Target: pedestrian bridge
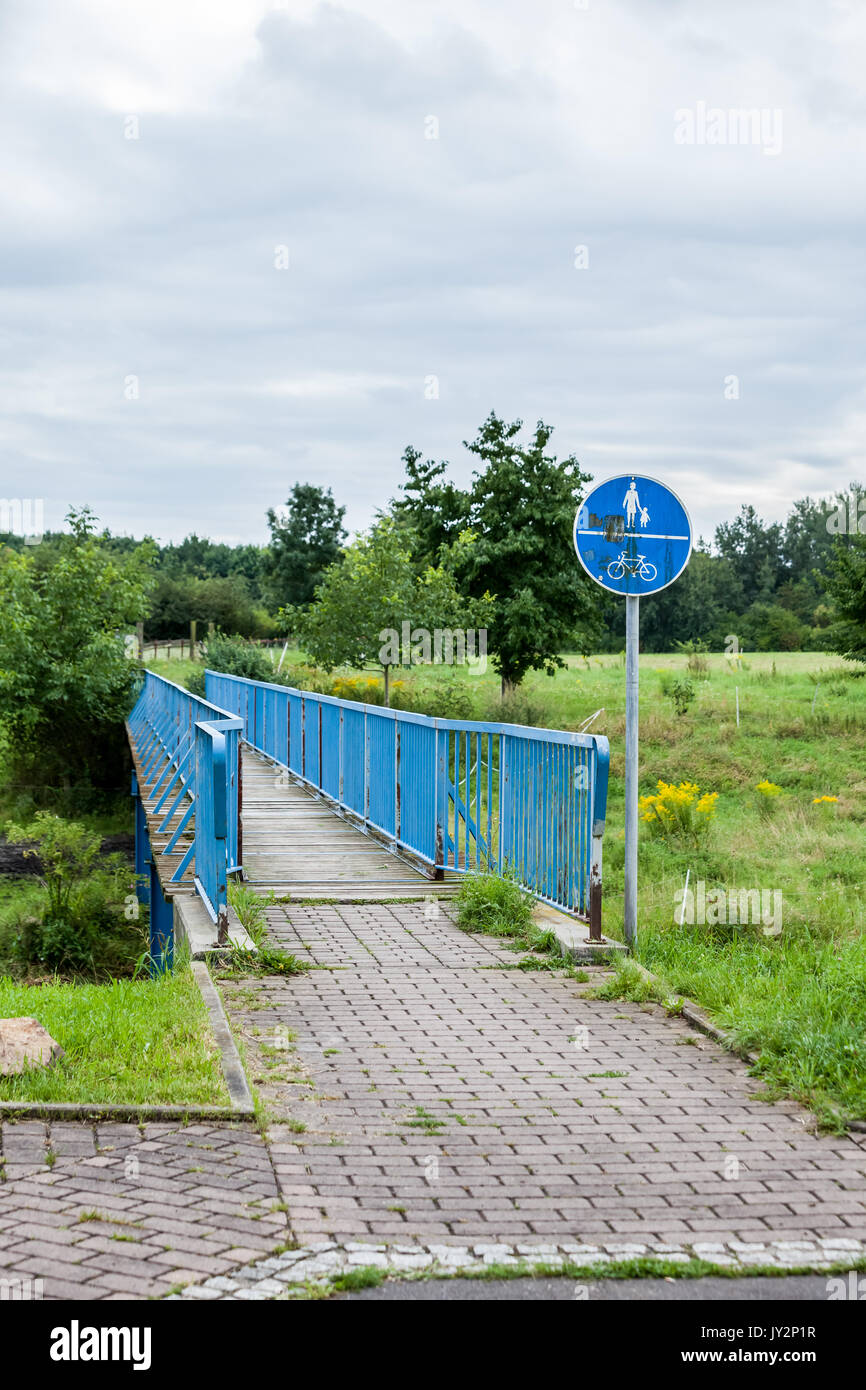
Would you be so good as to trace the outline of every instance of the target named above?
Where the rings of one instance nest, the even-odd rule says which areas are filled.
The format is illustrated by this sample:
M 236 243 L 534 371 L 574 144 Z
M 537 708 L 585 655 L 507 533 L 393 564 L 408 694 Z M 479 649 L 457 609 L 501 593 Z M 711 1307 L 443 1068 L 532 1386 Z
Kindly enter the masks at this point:
M 151 952 L 154 958 L 171 953 L 176 900 L 197 897 L 223 941 L 228 925 L 227 888 L 233 875 L 259 891 L 298 901 L 324 898 L 347 902 L 454 894 L 466 872 L 508 872 L 533 897 L 588 924 L 590 939 L 601 940 L 602 845 L 610 752 L 605 737 L 505 724 L 436 719 L 207 670 L 204 700 L 148 670 L 127 727 L 133 757 L 138 891 L 151 908 Z

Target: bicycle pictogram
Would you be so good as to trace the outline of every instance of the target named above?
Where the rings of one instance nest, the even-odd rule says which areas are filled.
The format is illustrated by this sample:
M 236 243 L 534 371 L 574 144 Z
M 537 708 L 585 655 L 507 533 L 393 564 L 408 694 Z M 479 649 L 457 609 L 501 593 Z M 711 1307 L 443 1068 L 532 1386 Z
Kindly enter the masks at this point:
M 651 563 L 646 561 L 644 555 L 629 556 L 623 551 L 617 559 L 610 562 L 607 568 L 608 576 L 613 579 L 622 579 L 627 572 L 633 576 L 637 575 L 647 582 L 651 582 L 657 577 L 657 568 Z

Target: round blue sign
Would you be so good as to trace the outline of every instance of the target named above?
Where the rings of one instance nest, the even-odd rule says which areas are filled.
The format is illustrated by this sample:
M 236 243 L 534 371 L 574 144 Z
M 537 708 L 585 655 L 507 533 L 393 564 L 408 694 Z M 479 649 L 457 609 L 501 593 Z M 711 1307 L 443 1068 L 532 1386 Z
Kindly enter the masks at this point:
M 658 592 L 676 580 L 687 565 L 692 547 L 691 524 L 685 507 L 673 491 L 658 481 L 640 475 L 626 474 L 609 479 L 595 487 L 578 509 L 574 526 L 574 544 L 578 559 L 591 578 L 607 590 L 622 595 L 638 596 Z

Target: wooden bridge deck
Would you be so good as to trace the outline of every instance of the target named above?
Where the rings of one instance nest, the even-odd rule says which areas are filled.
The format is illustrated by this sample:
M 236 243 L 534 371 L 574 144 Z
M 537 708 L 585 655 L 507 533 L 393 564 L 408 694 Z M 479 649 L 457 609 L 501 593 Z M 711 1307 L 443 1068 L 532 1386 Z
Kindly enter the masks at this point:
M 331 898 L 341 901 L 449 895 L 457 890 L 459 876 L 449 872 L 443 880 L 432 880 L 425 871 L 357 827 L 324 798 L 319 797 L 264 756 L 246 745 L 242 746 L 242 859 L 245 881 L 252 887 L 298 899 Z
M 443 880 L 432 880 L 427 872 L 353 824 L 327 799 L 317 795 L 255 749 L 241 743 L 241 858 L 244 882 L 253 888 L 298 900 L 328 898 L 346 902 L 404 897 L 451 896 L 459 887 L 459 876 L 448 872 Z M 179 820 L 180 810 L 165 831 L 158 830 L 168 808 L 155 813 L 165 784 L 158 786 L 165 762 L 161 759 L 148 777 L 144 776 L 138 750 L 130 730 L 133 759 L 149 835 L 163 892 L 167 899 L 195 894 L 193 863 L 178 884 L 170 881 L 193 839 L 191 823 L 170 855 L 161 854 Z

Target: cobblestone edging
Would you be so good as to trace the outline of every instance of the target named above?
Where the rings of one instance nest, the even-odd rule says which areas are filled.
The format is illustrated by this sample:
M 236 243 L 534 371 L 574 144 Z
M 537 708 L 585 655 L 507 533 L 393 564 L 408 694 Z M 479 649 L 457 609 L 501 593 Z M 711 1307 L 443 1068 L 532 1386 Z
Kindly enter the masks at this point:
M 755 1268 L 771 1268 L 780 1271 L 809 1269 L 818 1271 L 866 1260 L 866 1241 L 835 1237 L 818 1240 L 751 1242 L 697 1242 L 693 1244 L 582 1243 L 536 1244 L 480 1243 L 469 1246 L 444 1244 L 411 1245 L 321 1242 L 262 1260 L 169 1295 L 169 1301 L 185 1299 L 255 1301 L 303 1297 L 312 1288 L 327 1288 L 331 1280 L 353 1270 L 374 1267 L 390 1278 L 445 1277 L 458 1274 L 479 1274 L 494 1266 L 526 1267 L 527 1272 L 542 1264 L 548 1273 L 567 1265 L 612 1267 L 636 1259 L 655 1259 L 684 1264 L 697 1259 L 744 1274 Z

